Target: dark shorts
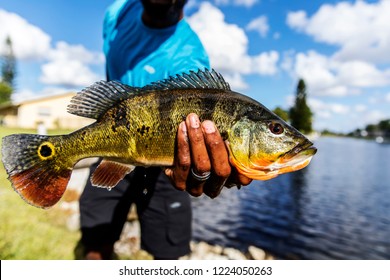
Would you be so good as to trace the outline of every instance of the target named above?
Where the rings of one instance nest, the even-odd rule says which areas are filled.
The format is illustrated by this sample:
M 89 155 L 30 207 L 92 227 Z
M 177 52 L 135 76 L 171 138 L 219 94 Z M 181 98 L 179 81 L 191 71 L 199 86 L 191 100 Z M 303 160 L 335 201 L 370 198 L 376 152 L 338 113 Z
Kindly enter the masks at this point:
M 138 167 L 115 187 L 111 190 L 93 187 L 89 180 L 80 198 L 80 217 L 82 237 L 81 241 L 86 248 L 92 249 L 116 242 L 119 238 L 132 203 L 136 203 L 141 229 L 141 247 L 156 258 L 163 259 L 176 259 L 190 252 L 189 243 L 191 239 L 191 226 L 192 218 L 190 198 L 187 193 L 174 189 L 165 175 L 160 168 L 144 168 Z M 97 166 L 91 166 L 92 172 Z

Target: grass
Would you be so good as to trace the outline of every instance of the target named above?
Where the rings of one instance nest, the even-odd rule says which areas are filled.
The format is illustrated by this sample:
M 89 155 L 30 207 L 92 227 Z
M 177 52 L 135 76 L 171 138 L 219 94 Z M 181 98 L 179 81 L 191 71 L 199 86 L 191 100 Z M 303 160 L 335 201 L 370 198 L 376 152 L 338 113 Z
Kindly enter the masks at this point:
M 68 230 L 66 226 L 66 212 L 60 209 L 57 205 L 50 209 L 46 210 L 36 208 L 24 202 L 12 188 L 2 165 L 0 163 L 0 259 L 27 260 L 37 259 L 38 260 L 59 260 L 74 259 L 74 255 L 73 251 L 80 237 L 80 233 Z M 0 137 L 14 133 L 36 133 L 36 130 L 25 130 L 0 127 Z M 49 131 L 50 134 L 61 134 L 67 131 Z

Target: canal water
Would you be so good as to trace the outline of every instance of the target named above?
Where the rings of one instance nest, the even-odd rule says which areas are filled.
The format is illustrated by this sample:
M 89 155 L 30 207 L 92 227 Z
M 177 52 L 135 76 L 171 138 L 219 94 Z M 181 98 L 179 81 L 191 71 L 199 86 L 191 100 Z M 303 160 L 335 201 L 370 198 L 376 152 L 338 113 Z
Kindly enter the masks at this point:
M 328 137 L 320 137 L 314 144 L 319 150 L 308 167 L 300 171 L 283 175 L 268 181 L 255 181 L 240 190 L 225 189 L 220 196 L 212 200 L 204 196 L 193 199 L 194 216 L 193 229 L 194 240 L 204 240 L 210 243 L 246 250 L 250 244 L 266 249 L 281 259 L 390 259 L 390 145 L 360 139 Z

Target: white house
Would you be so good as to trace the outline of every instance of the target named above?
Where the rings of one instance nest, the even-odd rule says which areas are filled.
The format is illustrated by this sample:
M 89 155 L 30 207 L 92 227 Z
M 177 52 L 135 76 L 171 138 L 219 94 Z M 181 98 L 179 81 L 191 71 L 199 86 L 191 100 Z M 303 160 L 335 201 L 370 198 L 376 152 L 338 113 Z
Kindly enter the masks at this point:
M 32 128 L 37 129 L 39 125 L 49 129 L 54 129 L 58 128 L 65 129 L 78 129 L 93 122 L 94 120 L 70 114 L 67 111 L 67 106 L 70 102 L 70 99 L 76 94 L 72 92 L 62 94 L 49 96 L 24 101 L 8 105 L 0 106 L 0 116 L 3 126 L 25 128 Z

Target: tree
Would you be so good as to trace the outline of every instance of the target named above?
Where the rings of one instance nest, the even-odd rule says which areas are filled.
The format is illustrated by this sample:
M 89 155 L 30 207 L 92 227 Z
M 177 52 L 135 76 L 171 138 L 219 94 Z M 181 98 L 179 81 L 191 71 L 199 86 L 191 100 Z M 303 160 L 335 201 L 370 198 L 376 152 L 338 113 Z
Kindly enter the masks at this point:
M 285 121 L 288 121 L 289 119 L 289 115 L 288 111 L 285 110 L 280 107 L 276 107 L 273 111 L 273 112 Z
M 387 120 L 383 120 L 378 123 L 378 128 L 382 131 L 390 132 L 390 119 L 385 119 Z
M 295 102 L 294 106 L 290 108 L 289 115 L 291 121 L 291 125 L 297 129 L 304 133 L 308 133 L 312 132 L 312 118 L 313 114 L 306 101 L 307 94 L 306 91 L 306 86 L 304 80 L 300 79 L 298 83 L 297 88 Z
M 373 133 L 378 130 L 378 125 L 374 124 L 370 124 L 366 126 L 365 129 L 368 133 Z
M 10 101 L 13 90 L 8 84 L 4 82 L 0 82 L 0 104 L 2 104 L 6 103 Z
M 1 57 L 1 70 L 0 93 L 0 103 L 10 102 L 11 96 L 15 86 L 15 82 L 14 82 L 16 74 L 16 60 L 13 51 L 11 38 L 7 36 L 5 43 L 6 48 L 4 53 Z

